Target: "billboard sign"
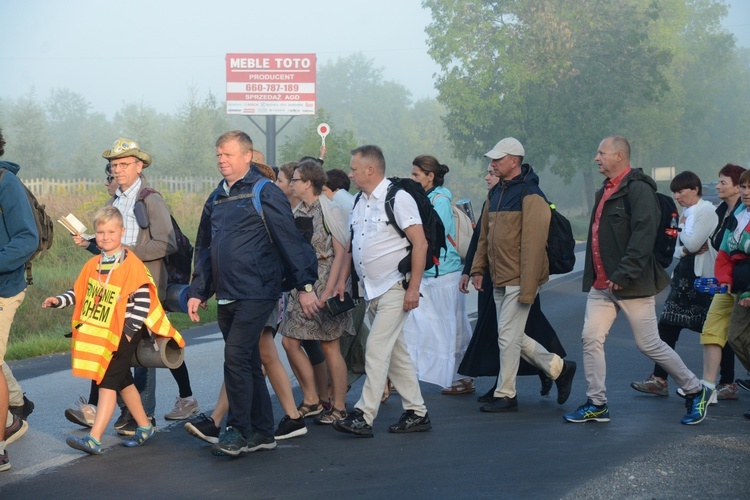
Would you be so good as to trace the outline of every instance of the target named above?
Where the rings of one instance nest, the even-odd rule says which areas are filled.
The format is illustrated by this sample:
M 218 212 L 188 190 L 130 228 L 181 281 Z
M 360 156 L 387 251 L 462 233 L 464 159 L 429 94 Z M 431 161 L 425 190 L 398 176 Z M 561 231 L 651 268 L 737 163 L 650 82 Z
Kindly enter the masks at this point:
M 252 115 L 314 115 L 316 106 L 316 54 L 226 54 L 226 96 L 227 114 Z

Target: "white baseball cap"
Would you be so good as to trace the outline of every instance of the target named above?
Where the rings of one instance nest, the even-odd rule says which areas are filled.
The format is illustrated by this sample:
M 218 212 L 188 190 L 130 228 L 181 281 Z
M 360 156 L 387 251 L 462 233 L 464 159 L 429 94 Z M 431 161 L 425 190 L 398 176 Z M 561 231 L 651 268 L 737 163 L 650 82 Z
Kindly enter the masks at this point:
M 484 156 L 494 160 L 502 158 L 507 155 L 520 156 L 524 156 L 525 152 L 521 143 L 515 138 L 510 137 L 503 139 L 496 144 L 493 149 L 486 153 Z

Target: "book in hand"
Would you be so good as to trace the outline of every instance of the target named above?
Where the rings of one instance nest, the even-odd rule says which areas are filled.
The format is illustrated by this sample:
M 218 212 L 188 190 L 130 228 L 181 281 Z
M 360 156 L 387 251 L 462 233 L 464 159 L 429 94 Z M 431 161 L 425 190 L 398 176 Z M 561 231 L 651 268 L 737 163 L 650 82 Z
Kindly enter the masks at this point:
M 92 239 L 94 236 L 85 234 L 86 228 L 84 224 L 76 217 L 72 213 L 57 220 L 73 235 L 79 235 L 85 239 Z
M 338 296 L 331 297 L 326 301 L 326 305 L 330 313 L 335 316 L 342 313 L 354 308 L 356 304 L 349 293 L 350 292 L 345 292 L 345 296 L 342 302 Z

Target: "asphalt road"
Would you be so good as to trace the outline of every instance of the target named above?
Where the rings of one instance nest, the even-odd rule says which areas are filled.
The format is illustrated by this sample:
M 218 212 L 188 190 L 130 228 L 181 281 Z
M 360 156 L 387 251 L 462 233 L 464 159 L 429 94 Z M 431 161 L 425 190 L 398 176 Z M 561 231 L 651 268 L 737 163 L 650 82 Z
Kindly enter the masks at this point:
M 200 498 L 225 496 L 249 498 L 644 498 L 750 498 L 750 422 L 741 415 L 750 405 L 750 393 L 743 393 L 739 401 L 724 401 L 710 408 L 706 420 L 697 426 L 680 425 L 685 402 L 674 394 L 661 398 L 634 392 L 628 384 L 649 374 L 653 364 L 637 351 L 624 318 L 618 318 L 607 341 L 608 389 L 611 423 L 566 424 L 561 416 L 586 401 L 580 343 L 585 297 L 580 290 L 580 271 L 549 282 L 542 291 L 542 306 L 572 359 L 580 364 L 570 400 L 560 407 L 552 397 L 540 397 L 538 377 L 518 378 L 519 412 L 507 414 L 480 413 L 475 395 L 442 396 L 437 386 L 421 384 L 433 426 L 430 432 L 407 435 L 388 434 L 386 427 L 402 414 L 398 394 L 383 405 L 374 426 L 374 439 L 355 438 L 309 422 L 307 436 L 279 442 L 278 449 L 233 459 L 212 457 L 209 445 L 188 435 L 181 424 L 158 420 L 159 434 L 142 448 L 123 448 L 113 430 L 105 438 L 105 454 L 89 457 L 64 445 L 64 435 L 86 433 L 63 418 L 63 410 L 88 391 L 88 383 L 69 374 L 69 356 L 53 356 L 11 364 L 36 408 L 27 434 L 9 447 L 13 469 L 0 474 L 0 499 L 93 497 Z M 204 411 L 211 410 L 221 377 L 222 341 L 215 324 L 185 332 L 189 346 L 186 355 L 194 391 Z M 692 370 L 701 372 L 702 352 L 696 334 L 685 331 L 677 349 Z M 157 415 L 170 411 L 177 388 L 166 370 L 159 370 Z M 362 379 L 348 393 L 347 404 L 350 409 L 360 394 Z M 483 377 L 476 381 L 479 394 L 485 392 L 495 380 Z M 283 415 L 274 397 L 276 421 Z M 737 377 L 747 376 L 738 361 Z

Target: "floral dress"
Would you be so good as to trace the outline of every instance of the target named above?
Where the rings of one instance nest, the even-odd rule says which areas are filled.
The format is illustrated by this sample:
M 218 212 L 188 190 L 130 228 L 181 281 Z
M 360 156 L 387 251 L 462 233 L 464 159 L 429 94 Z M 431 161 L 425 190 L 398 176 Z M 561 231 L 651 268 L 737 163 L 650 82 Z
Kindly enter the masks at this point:
M 297 290 L 291 290 L 284 315 L 285 320 L 282 335 L 301 340 L 314 340 L 329 341 L 337 339 L 344 335 L 355 335 L 351 311 L 332 316 L 327 309 L 321 309 L 316 316 L 310 319 L 306 319 L 299 302 Z M 316 200 L 310 207 L 300 202 L 294 213 L 295 217 L 312 217 L 314 229 L 311 242 L 317 254 L 318 260 L 318 279 L 314 285 L 314 289 L 319 298 L 325 291 L 334 257 L 333 240 L 323 221 L 323 216 L 320 202 Z

